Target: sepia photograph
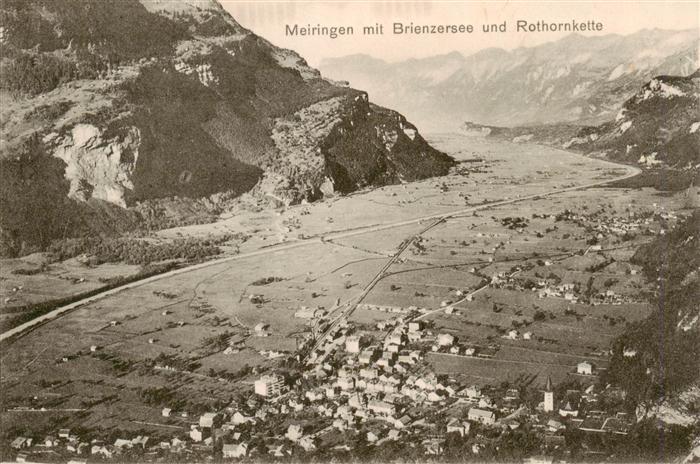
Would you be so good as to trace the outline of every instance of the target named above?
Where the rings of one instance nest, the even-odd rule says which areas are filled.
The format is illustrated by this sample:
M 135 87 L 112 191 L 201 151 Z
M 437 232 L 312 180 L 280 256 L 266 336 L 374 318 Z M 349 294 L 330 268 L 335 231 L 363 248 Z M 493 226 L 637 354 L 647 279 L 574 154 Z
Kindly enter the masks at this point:
M 700 2 L 681 0 L 0 0 L 0 462 L 7 463 L 647 463 L 700 464 Z

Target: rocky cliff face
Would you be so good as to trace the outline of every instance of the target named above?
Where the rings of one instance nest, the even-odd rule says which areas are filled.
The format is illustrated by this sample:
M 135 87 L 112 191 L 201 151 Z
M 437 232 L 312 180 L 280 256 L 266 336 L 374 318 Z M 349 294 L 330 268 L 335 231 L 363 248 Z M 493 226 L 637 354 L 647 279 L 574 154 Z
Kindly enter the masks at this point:
M 70 183 L 68 196 L 83 201 L 95 198 L 126 207 L 126 194 L 134 189 L 133 176 L 134 169 L 138 161 L 138 153 L 141 143 L 140 130 L 135 126 L 125 127 L 123 136 L 105 140 L 104 133 L 97 126 L 89 124 L 76 124 L 62 137 L 55 133 L 51 133 L 44 138 L 54 156 L 62 160 L 66 165 L 64 176 Z
M 29 165 L 50 164 L 45 180 L 68 199 L 66 220 L 101 203 L 132 211 L 144 211 L 142 203 L 168 197 L 198 198 L 224 192 L 230 197 L 249 191 L 287 203 L 310 200 L 363 187 L 444 174 L 452 164 L 452 159 L 430 147 L 400 114 L 369 104 L 366 93 L 328 82 L 293 51 L 281 49 L 243 28 L 213 0 L 127 0 L 96 2 L 85 0 L 9 0 L 0 6 L 0 46 L 2 50 L 0 90 L 2 94 L 0 157 L 7 186 L 0 201 L 28 197 L 32 180 L 11 178 Z M 2 209 L 2 236 L 6 251 L 27 249 L 56 237 L 54 228 L 38 244 L 31 240 L 23 245 L 16 215 L 24 215 L 31 224 L 32 212 L 24 211 L 22 202 L 13 201 L 13 208 Z M 80 233 L 94 233 L 90 220 L 78 220 L 63 228 L 64 234 L 75 232 L 74 223 L 84 224 Z M 77 215 L 85 219 L 96 211 Z
M 424 128 L 437 129 L 443 128 L 455 129 L 459 121 L 472 121 L 482 124 L 506 126 L 569 122 L 597 124 L 614 118 L 622 103 L 636 92 L 640 85 L 657 75 L 688 75 L 698 67 L 698 31 L 644 30 L 628 36 L 610 35 L 595 37 L 572 35 L 557 41 L 530 48 L 519 48 L 511 51 L 488 49 L 466 57 L 457 53 L 395 63 L 389 63 L 362 55 L 325 60 L 320 66 L 322 73 L 332 78 L 345 79 L 377 96 L 379 103 L 399 110 Z
M 282 201 L 313 200 L 324 196 L 347 193 L 366 186 L 416 180 L 424 177 L 424 172 L 443 171 L 446 161 L 444 157 L 434 156 L 433 151 L 414 126 L 398 113 L 371 105 L 365 92 L 325 100 L 304 108 L 290 116 L 275 119 L 272 135 L 277 151 L 259 187 L 267 194 Z

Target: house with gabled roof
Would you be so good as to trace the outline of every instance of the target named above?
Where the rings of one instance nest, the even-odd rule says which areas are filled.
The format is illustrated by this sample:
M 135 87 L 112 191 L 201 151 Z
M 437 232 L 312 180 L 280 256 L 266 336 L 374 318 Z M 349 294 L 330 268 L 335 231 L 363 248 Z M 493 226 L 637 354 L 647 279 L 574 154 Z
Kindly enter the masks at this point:
M 238 444 L 224 444 L 222 448 L 222 453 L 224 458 L 240 458 L 246 456 L 247 454 L 248 445 L 245 443 Z
M 492 411 L 481 409 L 475 408 L 471 408 L 468 412 L 468 420 L 488 425 L 491 425 L 495 423 L 495 413 Z

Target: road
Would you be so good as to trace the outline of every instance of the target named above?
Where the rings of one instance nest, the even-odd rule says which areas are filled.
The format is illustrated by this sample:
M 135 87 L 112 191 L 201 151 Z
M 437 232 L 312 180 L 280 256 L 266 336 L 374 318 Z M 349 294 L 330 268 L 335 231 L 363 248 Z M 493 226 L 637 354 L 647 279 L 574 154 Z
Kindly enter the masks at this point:
M 449 305 L 456 308 L 456 306 L 467 301 L 479 292 L 489 287 L 488 282 L 475 289 L 471 292 L 465 295 L 459 300 Z M 421 320 L 439 312 L 444 311 L 447 307 L 440 307 L 426 312 L 410 320 L 415 321 Z M 578 251 L 563 254 L 558 258 L 553 258 L 550 256 L 554 261 L 562 261 L 572 257 L 579 253 L 579 249 Z M 602 249 L 601 251 L 613 251 L 629 247 L 627 246 L 621 246 L 619 247 L 614 247 Z M 511 278 L 521 272 L 521 270 L 517 270 L 507 276 Z M 590 246 L 584 251 L 584 255 L 590 250 Z M 506 262 L 510 262 L 512 260 L 505 260 Z M 503 261 L 493 261 L 496 262 L 505 262 Z M 490 264 L 489 262 L 484 264 Z
M 479 292 L 489 287 L 488 282 L 467 294 L 461 299 L 455 302 L 450 304 L 449 306 L 455 307 L 460 304 L 470 300 L 472 298 Z M 445 311 L 446 307 L 440 307 L 424 313 L 416 317 L 413 321 L 421 320 L 441 311 Z M 521 271 L 517 270 L 508 276 L 512 277 Z
M 351 315 L 352 313 L 374 287 L 384 276 L 386 272 L 400 257 L 403 253 L 416 239 L 429 230 L 441 223 L 445 221 L 445 217 L 436 220 L 416 234 L 411 236 L 402 242 L 396 253 L 394 253 L 383 267 L 377 272 L 372 280 L 364 287 L 362 292 L 356 297 L 352 303 L 348 303 L 347 307 L 339 314 L 319 338 L 311 351 L 311 354 L 323 344 L 327 335 L 333 331 L 338 324 L 345 318 Z
M 452 212 L 423 216 L 411 219 L 383 224 L 372 225 L 355 229 L 333 232 L 307 239 L 301 239 L 276 245 L 250 252 L 213 260 L 173 270 L 120 286 L 55 309 L 43 315 L 0 334 L 0 342 L 21 337 L 30 331 L 75 309 L 90 303 L 98 301 L 121 292 L 174 276 L 233 261 L 259 256 L 263 256 L 301 247 L 322 243 L 327 240 L 334 240 L 416 224 L 429 220 L 440 221 L 477 211 L 550 196 L 573 191 L 597 187 L 613 182 L 631 178 L 642 171 L 638 168 L 625 165 L 619 165 L 627 170 L 625 175 L 610 179 L 528 195 L 513 199 L 498 201 L 460 209 Z

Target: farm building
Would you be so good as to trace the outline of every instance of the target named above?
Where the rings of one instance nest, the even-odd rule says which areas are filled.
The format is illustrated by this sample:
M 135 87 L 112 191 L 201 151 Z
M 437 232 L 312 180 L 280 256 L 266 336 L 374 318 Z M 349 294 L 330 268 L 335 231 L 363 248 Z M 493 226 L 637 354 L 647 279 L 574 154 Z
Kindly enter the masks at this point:
M 267 330 L 269 326 L 269 324 L 263 323 L 262 322 L 257 324 L 254 328 L 254 330 L 257 336 L 267 336 Z
M 491 425 L 495 423 L 495 413 L 491 411 L 475 408 L 471 408 L 468 412 L 468 420 L 481 423 L 488 425 Z
M 584 361 L 577 364 L 577 373 L 583 375 L 593 375 L 593 373 L 594 367 L 592 363 L 585 361 Z

